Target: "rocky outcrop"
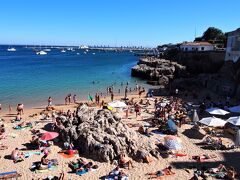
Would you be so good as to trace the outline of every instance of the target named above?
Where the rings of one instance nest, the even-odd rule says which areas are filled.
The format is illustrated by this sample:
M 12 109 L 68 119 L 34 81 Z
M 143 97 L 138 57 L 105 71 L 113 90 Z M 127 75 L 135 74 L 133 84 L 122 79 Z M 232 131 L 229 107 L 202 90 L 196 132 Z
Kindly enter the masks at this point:
M 118 114 L 114 114 L 108 110 L 97 110 L 89 107 L 85 105 L 82 105 L 77 108 L 77 116 L 73 119 L 60 117 L 62 122 L 63 122 L 63 126 L 58 129 L 62 138 L 64 142 L 73 142 L 80 152 L 82 154 L 86 155 L 95 160 L 102 162 L 110 162 L 117 157 L 121 153 L 125 153 L 129 156 L 135 159 L 139 159 L 139 155 L 143 153 L 150 153 L 155 156 L 157 155 L 157 151 L 155 149 L 155 144 L 146 137 L 129 128 L 129 127 L 121 122 L 121 119 Z
M 153 58 L 142 58 L 137 65 L 132 68 L 132 76 L 143 78 L 148 80 L 158 82 L 155 84 L 163 85 L 167 85 L 171 79 L 176 78 L 174 77 L 179 77 L 185 74 L 186 72 L 186 67 L 179 64 L 175 62 L 173 62 L 169 60 Z

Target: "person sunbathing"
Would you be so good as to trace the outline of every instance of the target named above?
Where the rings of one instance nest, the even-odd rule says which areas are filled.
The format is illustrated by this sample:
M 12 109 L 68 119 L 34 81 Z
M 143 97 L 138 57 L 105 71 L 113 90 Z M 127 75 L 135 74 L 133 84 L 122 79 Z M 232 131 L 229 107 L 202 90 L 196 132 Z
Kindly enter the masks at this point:
M 112 179 L 129 179 L 127 177 L 129 176 L 126 174 L 121 170 L 120 171 L 120 167 L 118 166 L 113 170 L 111 171 L 107 177 L 107 178 Z
M 57 153 L 64 153 L 68 155 L 78 154 L 78 150 L 73 150 L 73 145 L 68 143 L 64 143 L 64 146 L 67 148 L 64 150 L 62 150 Z
M 20 153 L 18 148 L 14 148 L 16 149 L 12 151 L 11 155 L 11 159 L 12 159 L 14 163 L 20 162 L 24 160 L 23 157 L 23 153 Z
M 87 165 L 88 163 L 81 158 L 77 159 L 77 162 L 76 163 L 72 161 L 69 163 L 69 167 L 71 168 L 73 172 L 76 172 L 78 168 L 79 169 L 82 168 L 82 167 Z
M 97 165 L 93 165 L 93 164 L 94 163 L 90 162 L 80 168 L 76 170 L 76 174 L 81 175 L 82 175 L 90 171 L 93 171 L 98 169 L 98 166 Z
M 192 160 L 193 159 L 199 162 L 204 162 L 205 160 L 212 159 L 218 157 L 215 155 L 210 155 L 210 156 L 206 154 L 199 156 L 192 156 Z
M 120 166 L 124 167 L 124 168 L 128 167 L 128 169 L 133 168 L 132 161 L 131 159 L 124 154 L 122 154 L 124 153 L 120 154 L 120 157 L 119 162 Z
M 218 167 L 209 169 L 210 174 L 211 173 L 216 173 L 214 174 L 225 171 L 226 172 L 227 171 L 226 167 L 222 164 L 221 163 Z
M 51 161 L 48 159 L 47 160 L 47 156 L 49 155 L 45 154 L 41 159 L 41 164 L 44 165 L 49 165 L 47 164 Z
M 41 145 L 41 143 L 38 137 L 36 136 L 32 136 L 32 140 L 31 138 L 30 143 L 34 148 L 39 149 L 40 149 Z
M 168 166 L 168 167 L 162 170 L 155 172 L 146 174 L 150 176 L 149 179 L 156 179 L 154 178 L 159 179 L 160 179 L 167 175 L 173 175 L 176 173 L 172 171 L 172 166 Z

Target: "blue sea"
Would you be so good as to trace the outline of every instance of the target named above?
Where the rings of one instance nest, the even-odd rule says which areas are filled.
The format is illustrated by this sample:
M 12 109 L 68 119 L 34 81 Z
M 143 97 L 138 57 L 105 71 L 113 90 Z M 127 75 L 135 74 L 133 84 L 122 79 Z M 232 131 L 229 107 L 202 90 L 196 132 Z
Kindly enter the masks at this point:
M 77 95 L 77 99 L 83 100 L 86 99 L 89 93 L 93 95 L 97 92 L 101 92 L 106 93 L 106 87 L 114 84 L 115 92 L 120 88 L 122 93 L 125 86 L 121 87 L 122 81 L 125 85 L 129 82 L 130 87 L 134 88 L 136 83 L 143 84 L 147 89 L 148 87 L 143 80 L 131 77 L 131 67 L 137 64 L 138 58 L 129 52 L 116 52 L 88 51 L 85 55 L 84 50 L 68 51 L 63 53 L 58 49 L 53 49 L 46 55 L 37 55 L 32 49 L 22 46 L 16 47 L 16 52 L 7 52 L 7 46 L 0 46 L 0 105 L 7 107 L 9 103 L 14 106 L 18 103 L 23 103 L 28 107 L 35 105 L 45 105 L 48 97 L 51 96 L 54 100 L 55 103 L 63 103 L 66 95 L 70 93 Z

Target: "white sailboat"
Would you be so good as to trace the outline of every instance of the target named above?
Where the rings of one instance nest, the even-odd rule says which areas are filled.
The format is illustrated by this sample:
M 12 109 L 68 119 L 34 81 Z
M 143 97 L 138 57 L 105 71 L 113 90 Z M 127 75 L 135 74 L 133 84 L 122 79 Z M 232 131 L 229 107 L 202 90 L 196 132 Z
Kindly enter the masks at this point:
M 63 49 L 60 51 L 63 53 L 67 52 Z
M 42 51 L 37 51 L 36 54 L 39 55 L 46 55 L 47 53 L 47 52 L 40 50 Z
M 15 52 L 16 50 L 16 48 L 12 47 L 11 49 L 10 47 L 6 50 L 10 52 Z

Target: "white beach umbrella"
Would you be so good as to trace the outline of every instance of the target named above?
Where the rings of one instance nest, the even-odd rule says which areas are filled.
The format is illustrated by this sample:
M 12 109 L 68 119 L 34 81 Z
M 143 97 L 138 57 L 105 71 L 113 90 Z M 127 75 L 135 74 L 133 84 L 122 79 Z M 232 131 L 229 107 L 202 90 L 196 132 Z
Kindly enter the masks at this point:
M 199 121 L 199 119 L 196 109 L 194 109 L 193 116 L 193 122 L 195 123 Z
M 210 114 L 217 115 L 225 115 L 229 113 L 229 112 L 226 111 L 222 109 L 218 108 L 210 108 L 205 111 L 209 112 Z
M 236 106 L 234 106 L 229 108 L 230 113 L 231 112 L 240 113 L 240 105 Z
M 221 127 L 225 125 L 226 123 L 227 122 L 219 118 L 213 117 L 206 117 L 208 118 L 204 118 L 199 121 L 199 122 L 208 126 L 215 127 Z
M 127 106 L 125 103 L 117 100 L 118 101 L 115 101 L 108 103 L 108 105 L 114 108 L 122 108 Z
M 240 126 L 240 116 L 236 116 L 238 117 L 231 117 L 226 121 L 234 125 L 239 126 Z
M 240 128 L 237 132 L 236 137 L 235 144 L 238 148 L 240 145 Z

